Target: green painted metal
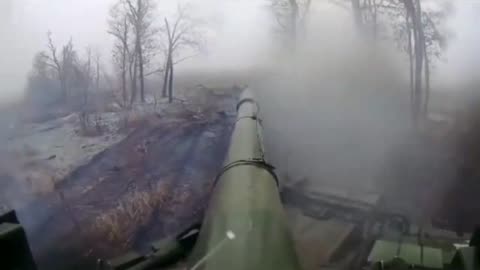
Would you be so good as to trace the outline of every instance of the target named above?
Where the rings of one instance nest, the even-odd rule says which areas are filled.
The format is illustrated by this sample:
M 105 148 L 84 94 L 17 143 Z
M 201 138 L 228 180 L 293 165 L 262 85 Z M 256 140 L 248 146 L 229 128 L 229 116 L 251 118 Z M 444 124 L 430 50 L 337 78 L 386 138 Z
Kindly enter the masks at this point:
M 391 261 L 396 258 L 402 259 L 406 264 L 428 269 L 443 269 L 443 260 L 442 249 L 424 246 L 422 248 L 420 245 L 409 243 L 401 243 L 383 240 L 377 240 L 374 245 L 372 250 L 368 258 L 368 262 L 372 264 L 380 261 L 387 262 Z
M 461 270 L 476 270 L 480 269 L 480 260 L 478 254 L 479 253 L 478 248 L 474 247 L 465 247 L 467 248 L 462 248 L 457 251 L 452 261 L 450 269 Z
M 398 250 L 398 244 L 396 243 L 391 242 L 382 240 L 377 240 L 374 245 L 373 248 L 368 257 L 368 262 L 372 263 L 380 261 L 384 261 L 385 262 L 391 260 L 397 256 Z
M 465 247 L 458 248 L 454 256 L 450 265 L 450 269 L 461 270 L 476 270 L 480 269 L 480 227 L 476 227 L 474 231 L 469 242 L 469 246 Z
M 250 91 L 246 90 L 242 95 L 239 103 L 237 121 L 232 135 L 230 147 L 225 163 L 229 169 L 225 170 L 216 184 L 199 237 L 189 260 L 189 269 L 217 270 L 264 270 L 268 269 L 285 270 L 300 269 L 293 242 L 280 199 L 277 184 L 272 174 L 264 167 L 247 164 L 232 167 L 228 165 L 241 161 L 252 160 L 264 160 L 264 154 L 261 129 L 257 116 L 258 108 Z
M 33 259 L 24 228 L 19 223 L 16 215 L 14 211 L 11 211 L 0 215 L 0 269 L 5 270 L 36 270 L 37 268 Z

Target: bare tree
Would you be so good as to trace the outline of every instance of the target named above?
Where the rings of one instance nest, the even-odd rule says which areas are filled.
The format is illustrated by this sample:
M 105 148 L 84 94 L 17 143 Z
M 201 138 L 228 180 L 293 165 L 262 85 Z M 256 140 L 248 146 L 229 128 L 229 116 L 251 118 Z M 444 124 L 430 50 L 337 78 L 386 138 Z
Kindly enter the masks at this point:
M 445 34 L 438 30 L 437 26 L 441 24 L 451 12 L 452 7 L 449 3 L 444 4 L 439 11 L 429 12 L 423 12 L 422 21 L 424 32 L 424 44 L 425 60 L 424 65 L 425 87 L 425 98 L 423 104 L 423 111 L 425 115 L 428 113 L 429 102 L 431 89 L 430 88 L 430 74 L 433 63 L 434 60 L 440 58 L 442 52 L 445 48 L 446 40 L 446 34 Z
M 49 78 L 51 74 L 51 69 L 48 64 L 49 58 L 48 54 L 43 51 L 41 51 L 36 54 L 35 54 L 32 66 L 32 70 L 33 74 L 31 75 L 39 76 L 43 78 Z
M 414 121 L 418 121 L 420 116 L 425 117 L 428 113 L 428 107 L 431 89 L 430 84 L 430 73 L 433 62 L 432 61 L 441 57 L 441 51 L 445 48 L 446 36 L 437 29 L 451 12 L 451 7 L 448 3 L 444 5 L 439 3 L 436 10 L 423 10 L 419 0 L 402 0 L 397 3 L 403 4 L 405 20 L 404 27 L 396 31 L 399 42 L 407 45 L 405 46 L 409 61 L 409 66 L 412 112 Z M 425 87 L 423 89 L 423 81 Z M 391 0 L 394 4 L 396 2 Z
M 192 17 L 189 16 L 187 6 L 178 6 L 177 13 L 174 18 L 170 19 L 164 18 L 165 30 L 164 32 L 166 44 L 164 45 L 166 62 L 164 70 L 164 77 L 162 91 L 162 96 L 165 97 L 168 95 L 170 104 L 173 100 L 174 67 L 174 65 L 191 57 L 190 56 L 177 59 L 182 49 L 189 49 L 192 51 L 197 50 L 200 46 L 202 37 L 197 24 Z
M 95 60 L 94 58 L 95 64 L 95 90 L 98 92 L 100 89 L 100 85 L 101 75 L 100 77 L 101 69 L 101 56 L 99 52 L 97 50 L 95 53 Z
M 422 114 L 423 87 L 422 86 L 425 55 L 425 45 L 424 26 L 422 22 L 422 18 L 425 14 L 421 9 L 421 5 L 419 0 L 389 0 L 381 4 L 385 11 L 387 16 L 390 21 L 394 31 L 394 38 L 399 46 L 407 55 L 409 64 L 410 94 L 412 118 L 414 123 L 418 123 Z
M 122 2 L 120 2 L 113 6 L 110 11 L 109 26 L 108 33 L 112 35 L 115 39 L 113 50 L 113 59 L 119 70 L 121 81 L 121 86 L 122 106 L 126 107 L 128 103 L 127 73 L 131 74 L 132 63 L 131 59 L 133 59 L 129 44 L 131 32 L 126 12 Z
M 425 34 L 426 26 L 427 24 L 422 23 L 423 35 L 423 42 L 424 64 L 424 68 L 425 90 L 425 95 L 424 100 L 422 105 L 423 107 L 423 113 L 425 117 L 428 115 L 428 107 L 430 96 L 430 69 L 431 63 L 429 55 L 429 45 L 431 41 L 432 40 L 427 40 L 427 38 Z M 426 18 L 425 13 L 422 18 Z
M 72 85 L 80 94 L 77 100 L 79 120 L 80 120 L 81 131 L 85 134 L 97 134 L 101 133 L 101 121 L 102 95 L 99 91 L 100 87 L 100 75 L 101 71 L 100 54 L 92 50 L 91 47 L 86 47 L 84 58 L 76 58 L 72 80 Z M 93 126 L 96 130 L 96 133 L 92 133 Z
M 308 16 L 312 2 L 312 0 L 271 0 L 271 8 L 274 16 L 278 24 L 280 32 L 284 34 L 287 39 L 290 49 L 294 50 L 298 41 L 298 37 L 299 29 L 302 34 L 305 34 L 306 30 L 306 24 Z
M 329 2 L 346 10 L 351 10 L 353 16 L 353 20 L 358 30 L 364 34 L 366 33 L 376 41 L 379 36 L 382 24 L 381 20 L 382 14 L 388 22 L 392 10 L 398 10 L 402 9 L 402 2 L 405 0 L 329 0 Z
M 27 84 L 26 89 L 26 98 L 34 105 L 47 105 L 53 102 L 58 101 L 58 92 L 55 90 L 58 89 L 58 76 L 56 70 L 50 66 L 49 55 L 45 51 L 41 51 L 35 54 L 32 64 L 32 68 L 28 76 Z
M 398 9 L 400 5 L 394 0 L 330 0 L 330 2 L 336 5 L 345 9 L 351 9 L 353 16 L 356 28 L 363 34 L 368 34 L 367 36 L 371 37 L 375 42 L 378 38 L 380 33 L 380 26 L 382 26 L 380 16 L 386 14 L 389 9 Z M 351 2 L 349 6 L 347 2 Z
M 99 51 L 95 51 L 93 58 L 92 68 L 94 69 L 92 72 L 92 86 L 94 86 L 95 95 L 102 97 L 102 94 L 100 93 L 101 85 L 101 75 L 102 71 L 101 64 L 101 55 Z M 93 119 L 94 123 L 97 133 L 101 133 L 102 129 L 101 122 L 101 112 L 105 105 L 103 98 L 94 98 L 94 108 Z
M 138 91 L 138 82 L 137 78 L 138 66 L 138 59 L 137 54 L 134 52 L 130 54 L 129 59 L 129 75 L 131 87 L 130 103 L 129 105 L 132 106 L 133 103 L 136 99 Z
M 429 49 L 427 43 L 433 42 L 433 37 L 426 38 L 425 34 L 429 13 L 423 11 L 420 0 L 401 0 L 398 4 L 403 5 L 405 20 L 404 26 L 396 33 L 400 36 L 399 40 L 406 39 L 406 51 L 408 55 L 409 63 L 410 84 L 411 94 L 412 117 L 414 122 L 417 124 L 421 116 L 425 116 L 427 112 L 426 110 L 430 93 L 430 61 L 428 53 Z M 425 77 L 425 91 L 423 88 L 423 80 Z M 429 25 L 430 28 L 435 26 Z
M 414 74 L 413 61 L 414 57 L 413 50 L 413 44 L 412 37 L 413 39 L 412 28 L 412 20 L 408 12 L 405 11 L 405 26 L 404 31 L 408 34 L 406 35 L 407 41 L 407 49 L 406 51 L 408 55 L 409 69 L 409 78 L 410 94 L 411 102 L 413 105 L 414 91 L 415 91 L 414 84 Z
M 89 102 L 89 92 L 91 87 L 93 75 L 92 58 L 92 49 L 88 46 L 86 50 L 85 63 L 79 63 L 76 69 L 78 83 L 81 88 L 82 92 L 82 102 L 80 106 L 79 116 L 80 120 L 81 127 L 83 132 L 87 132 L 89 125 L 89 114 L 91 109 Z
M 426 115 L 428 107 L 430 92 L 430 70 L 432 57 L 439 57 L 445 38 L 439 32 L 436 26 L 447 16 L 449 7 L 443 7 L 441 11 L 435 12 L 431 10 L 426 11 L 422 9 L 421 0 L 350 0 L 354 18 L 356 23 L 364 33 L 367 28 L 375 41 L 378 37 L 380 26 L 388 21 L 393 28 L 393 38 L 399 46 L 408 55 L 409 66 L 412 115 L 415 122 L 422 116 Z M 338 0 L 330 0 L 343 7 L 342 3 L 346 3 Z M 425 89 L 423 89 L 423 82 L 425 82 Z
M 89 90 L 90 90 L 93 79 L 93 74 L 94 70 L 92 65 L 93 57 L 91 46 L 86 48 L 86 53 L 85 62 L 80 68 L 80 70 L 82 77 L 83 82 L 82 82 L 84 97 L 84 106 L 86 106 L 88 102 L 88 98 Z
M 138 66 L 138 78 L 140 86 L 140 97 L 142 102 L 145 102 L 145 63 L 146 65 L 145 50 L 147 48 L 155 34 L 155 30 L 153 26 L 154 18 L 153 20 L 153 15 L 155 7 L 153 0 L 124 0 L 128 9 L 127 17 L 132 27 L 135 38 L 134 48 L 135 56 L 133 62 L 133 70 L 132 75 L 135 80 L 136 78 L 136 69 Z M 131 96 L 135 99 L 135 94 Z
M 421 113 L 422 99 L 422 75 L 425 52 L 424 47 L 425 40 L 422 21 L 422 13 L 420 0 L 415 0 L 415 4 L 412 0 L 405 0 L 404 2 L 407 12 L 409 12 L 412 19 L 413 35 L 414 41 L 415 63 L 415 68 L 414 75 L 415 73 L 414 86 L 414 95 L 412 113 L 413 113 L 414 121 L 418 121 Z
M 66 81 L 63 64 L 60 60 L 57 55 L 57 48 L 54 44 L 51 36 L 51 32 L 47 32 L 48 43 L 48 47 L 50 55 L 48 57 L 49 62 L 49 66 L 56 70 L 57 76 L 60 83 L 60 88 L 62 92 L 62 99 L 64 100 L 66 96 Z
M 48 65 L 56 71 L 57 77 L 59 81 L 62 95 L 62 101 L 65 102 L 67 101 L 68 93 L 68 80 L 72 73 L 76 56 L 76 53 L 73 47 L 73 42 L 71 38 L 68 43 L 64 45 L 59 55 L 57 48 L 53 41 L 52 37 L 51 32 L 47 32 L 49 54 L 48 57 Z
M 383 0 L 369 0 L 364 2 L 366 12 L 364 14 L 364 18 L 363 20 L 369 27 L 373 40 L 376 41 L 378 37 L 379 25 L 378 19 L 380 11 L 380 9 L 383 5 L 385 1 Z
M 355 23 L 358 28 L 361 28 L 363 23 L 361 6 L 360 4 L 360 0 L 350 0 L 351 2 L 351 7 L 353 12 Z

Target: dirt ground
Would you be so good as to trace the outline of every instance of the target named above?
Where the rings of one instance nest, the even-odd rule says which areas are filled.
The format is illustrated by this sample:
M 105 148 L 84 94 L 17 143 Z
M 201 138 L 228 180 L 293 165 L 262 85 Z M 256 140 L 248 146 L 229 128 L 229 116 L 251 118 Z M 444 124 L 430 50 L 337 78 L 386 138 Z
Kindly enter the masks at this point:
M 193 104 L 177 101 L 173 110 L 153 114 L 136 124 L 134 131 L 114 145 L 96 154 L 85 164 L 75 169 L 55 185 L 53 192 L 38 195 L 24 207 L 18 209 L 22 222 L 26 227 L 35 258 L 41 269 L 92 269 L 97 258 L 111 258 L 133 249 L 141 251 L 146 249 L 151 242 L 176 233 L 200 220 L 207 203 L 211 182 L 223 161 L 235 115 L 235 95 L 225 88 L 220 91 L 223 95 L 212 94 L 203 96 Z M 373 190 L 389 198 L 386 207 L 406 213 L 413 212 L 412 219 L 425 216 L 424 212 L 434 212 L 438 206 L 430 202 L 443 201 L 443 197 L 432 197 L 431 194 L 447 194 L 452 181 L 456 176 L 449 157 L 443 154 L 448 151 L 432 142 L 406 140 L 397 142 L 389 151 L 396 154 L 381 157 L 381 162 L 371 165 L 383 169 L 367 179 L 379 190 Z M 260 102 L 265 123 L 265 143 L 282 178 L 302 178 L 302 174 L 288 170 L 292 165 L 292 152 L 298 152 L 302 147 L 315 148 L 310 145 L 299 145 L 291 142 L 305 143 L 304 136 L 296 135 L 294 141 L 278 141 L 286 134 L 295 129 L 295 125 L 316 127 L 318 115 L 310 122 L 304 120 L 303 106 L 297 122 L 290 113 L 287 118 L 277 117 L 291 104 L 283 104 L 274 99 Z M 306 246 L 322 246 L 324 242 L 331 242 L 330 228 L 338 229 L 341 235 L 350 229 L 346 224 L 322 223 L 303 218 L 292 218 L 295 237 L 322 240 Z M 360 181 L 363 174 L 352 174 L 344 178 L 351 170 L 341 169 L 342 178 Z M 311 178 L 317 187 L 325 190 L 328 186 L 321 178 Z M 359 160 L 358 155 L 350 154 L 370 148 L 368 144 L 363 147 L 343 154 Z M 319 157 L 310 159 L 315 167 L 322 168 Z M 327 129 L 323 128 L 319 136 L 313 138 L 315 142 L 324 135 Z M 336 150 L 342 145 L 321 143 Z M 298 129 L 307 134 L 317 134 L 309 129 Z M 327 259 L 330 250 L 325 249 L 325 256 L 319 259 Z M 354 169 L 363 170 L 364 166 L 356 165 Z M 281 125 L 275 126 L 275 121 L 281 121 Z M 332 140 L 340 139 L 336 133 Z M 330 159 L 329 151 L 323 152 Z M 421 209 L 418 205 L 427 206 Z
M 94 156 L 89 162 L 75 169 L 61 181 L 56 182 L 52 192 L 37 195 L 25 206 L 17 210 L 21 220 L 26 229 L 33 252 L 40 269 L 92 269 L 97 259 L 115 257 L 133 249 L 141 251 L 149 247 L 150 243 L 167 235 L 175 234 L 199 221 L 206 206 L 209 192 L 213 178 L 221 166 L 228 147 L 228 143 L 235 114 L 235 92 L 231 89 L 224 89 L 215 93 L 211 92 L 198 103 L 194 104 L 178 103 L 177 109 L 161 114 L 153 114 L 143 119 L 126 138 Z

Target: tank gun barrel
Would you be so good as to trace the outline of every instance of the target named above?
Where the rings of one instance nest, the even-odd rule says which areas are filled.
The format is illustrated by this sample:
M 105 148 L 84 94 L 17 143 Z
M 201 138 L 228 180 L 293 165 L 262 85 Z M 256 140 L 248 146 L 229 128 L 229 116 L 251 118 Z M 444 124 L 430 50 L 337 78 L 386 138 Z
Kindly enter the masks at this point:
M 262 127 L 259 115 L 259 107 L 251 91 L 247 89 L 242 94 L 237 106 L 237 118 L 231 139 L 229 150 L 223 168 L 216 179 L 213 193 L 197 242 L 189 259 L 190 269 L 218 270 L 231 269 L 229 270 L 300 269 L 293 242 L 280 199 L 278 187 L 278 180 L 274 172 L 274 167 L 265 161 L 265 153 L 262 138 Z

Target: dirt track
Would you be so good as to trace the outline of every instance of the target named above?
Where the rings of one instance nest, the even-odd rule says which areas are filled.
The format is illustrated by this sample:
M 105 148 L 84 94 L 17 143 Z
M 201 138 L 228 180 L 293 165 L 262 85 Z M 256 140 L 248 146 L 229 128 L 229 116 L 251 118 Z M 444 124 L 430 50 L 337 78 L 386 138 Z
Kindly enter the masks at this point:
M 234 97 L 213 96 L 207 107 L 201 107 L 194 112 L 186 110 L 167 116 L 152 116 L 122 141 L 97 155 L 87 164 L 78 168 L 68 177 L 56 187 L 57 191 L 36 201 L 18 212 L 24 221 L 35 258 L 41 269 L 91 269 L 97 258 L 117 256 L 133 248 L 139 250 L 147 248 L 150 243 L 167 235 L 177 233 L 200 219 L 207 202 L 211 181 L 220 167 L 227 149 L 234 113 Z

